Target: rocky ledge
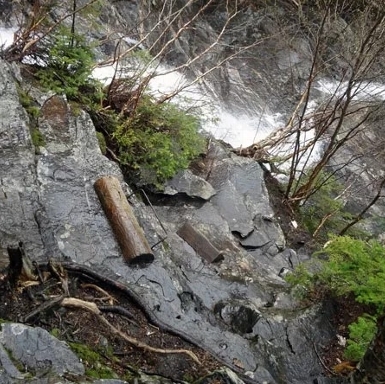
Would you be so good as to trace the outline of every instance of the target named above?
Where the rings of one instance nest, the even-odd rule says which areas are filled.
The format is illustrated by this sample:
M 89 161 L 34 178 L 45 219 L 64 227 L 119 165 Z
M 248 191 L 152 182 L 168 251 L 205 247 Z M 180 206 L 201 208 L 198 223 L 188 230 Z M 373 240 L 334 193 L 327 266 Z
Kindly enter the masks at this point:
M 168 184 L 164 193 L 151 197 L 152 205 L 148 204 L 143 193 L 134 194 L 125 182 L 118 167 L 101 154 L 90 117 L 83 111 L 74 110 L 63 97 L 42 94 L 28 86 L 29 91 L 39 105 L 40 113 L 38 124 L 46 145 L 37 149 L 32 145 L 28 115 L 20 104 L 17 88 L 25 86 L 17 68 L 0 61 L 0 246 L 3 250 L 23 242 L 26 253 L 31 260 L 40 263 L 52 260 L 81 265 L 123 285 L 146 311 L 151 321 L 160 328 L 171 331 L 209 352 L 242 380 L 257 383 L 326 383 L 334 381 L 325 377 L 318 351 L 336 335 L 329 322 L 332 310 L 319 307 L 303 309 L 293 297 L 282 276 L 307 256 L 286 247 L 284 237 L 271 207 L 260 166 L 253 160 L 236 156 L 218 143 L 210 142 L 207 155 L 194 169 L 180 174 Z M 75 375 L 82 374 L 82 366 L 65 345 L 39 329 L 17 324 L 4 324 L 0 334 L 2 382 L 10 383 L 27 382 L 3 350 L 11 350 L 16 361 L 31 368 L 32 376 L 28 381 L 43 383 L 37 376 L 49 366 L 54 375 L 62 375 L 63 366 L 56 368 L 55 359 L 62 355 L 67 370 Z M 93 187 L 95 180 L 102 175 L 113 175 L 118 178 L 155 255 L 154 262 L 145 266 L 133 267 L 125 263 Z M 206 261 L 200 249 L 177 234 L 186 222 L 222 256 L 217 262 Z M 40 356 L 40 350 L 55 358 Z

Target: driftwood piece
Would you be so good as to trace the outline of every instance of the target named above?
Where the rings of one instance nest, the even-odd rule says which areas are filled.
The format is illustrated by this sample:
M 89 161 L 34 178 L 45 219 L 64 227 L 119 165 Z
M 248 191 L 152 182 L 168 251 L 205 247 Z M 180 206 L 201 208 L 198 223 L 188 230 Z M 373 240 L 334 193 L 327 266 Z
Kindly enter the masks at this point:
M 207 261 L 211 263 L 223 260 L 223 253 L 216 248 L 203 234 L 194 228 L 189 223 L 185 223 L 176 233 L 183 239 L 202 257 Z
M 140 226 L 125 196 L 118 179 L 112 176 L 105 176 L 100 178 L 95 182 L 94 187 L 106 215 L 121 249 L 124 258 L 128 263 L 133 264 L 151 263 L 154 259 L 154 255 L 145 237 L 143 230 Z

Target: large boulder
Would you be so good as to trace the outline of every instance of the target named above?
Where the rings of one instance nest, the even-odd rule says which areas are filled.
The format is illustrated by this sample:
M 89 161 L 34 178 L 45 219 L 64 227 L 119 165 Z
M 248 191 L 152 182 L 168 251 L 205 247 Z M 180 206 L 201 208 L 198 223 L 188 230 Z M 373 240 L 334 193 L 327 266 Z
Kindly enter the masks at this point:
M 76 376 L 80 376 L 84 375 L 85 371 L 84 367 L 77 356 L 72 352 L 67 344 L 58 340 L 43 329 L 38 327 L 34 328 L 18 323 L 4 323 L 0 332 L 0 368 L 1 366 L 0 381 L 3 383 L 11 383 L 32 382 L 29 372 L 33 372 L 36 377 L 48 375 L 60 377 L 67 373 Z M 24 367 L 22 373 L 17 367 Z

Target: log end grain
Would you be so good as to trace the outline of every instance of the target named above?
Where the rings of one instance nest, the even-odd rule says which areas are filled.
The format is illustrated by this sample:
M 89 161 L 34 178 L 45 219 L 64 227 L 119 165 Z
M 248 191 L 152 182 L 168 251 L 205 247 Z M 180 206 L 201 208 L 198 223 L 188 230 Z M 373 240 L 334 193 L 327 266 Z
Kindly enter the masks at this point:
M 133 266 L 146 266 L 147 264 L 151 264 L 154 260 L 154 254 L 152 253 L 140 253 L 142 254 L 138 255 L 134 258 L 126 262 L 130 265 Z

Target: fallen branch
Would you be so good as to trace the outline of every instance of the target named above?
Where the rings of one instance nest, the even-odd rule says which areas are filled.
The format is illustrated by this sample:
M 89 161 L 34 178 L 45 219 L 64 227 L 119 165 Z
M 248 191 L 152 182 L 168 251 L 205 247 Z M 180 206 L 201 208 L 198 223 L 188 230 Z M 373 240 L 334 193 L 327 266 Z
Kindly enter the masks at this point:
M 152 347 L 134 338 L 129 336 L 115 327 L 106 319 L 102 316 L 101 312 L 95 303 L 90 302 L 70 297 L 68 298 L 64 298 L 60 304 L 64 307 L 70 307 L 79 308 L 87 311 L 93 314 L 115 334 L 119 336 L 129 343 L 133 345 L 146 351 L 151 352 L 162 354 L 185 354 L 189 356 L 193 361 L 200 365 L 201 365 L 200 361 L 195 354 L 191 351 L 184 349 L 163 349 Z
M 55 306 L 59 303 L 61 302 L 64 297 L 64 295 L 60 295 L 44 302 L 37 307 L 26 315 L 24 317 L 22 320 L 23 323 L 26 323 L 37 315 Z

